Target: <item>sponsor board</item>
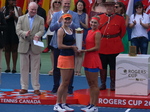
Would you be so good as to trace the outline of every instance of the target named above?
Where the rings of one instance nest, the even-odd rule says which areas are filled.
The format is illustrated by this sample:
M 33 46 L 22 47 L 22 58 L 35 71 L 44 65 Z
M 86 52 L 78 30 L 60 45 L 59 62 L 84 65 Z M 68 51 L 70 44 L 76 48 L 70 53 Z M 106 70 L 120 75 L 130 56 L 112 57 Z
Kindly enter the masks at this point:
M 150 55 L 139 55 L 132 57 L 134 56 L 130 56 L 127 54 L 119 54 L 116 59 L 116 89 L 115 94 L 126 95 L 147 95 L 150 93 L 149 89 L 150 91 Z

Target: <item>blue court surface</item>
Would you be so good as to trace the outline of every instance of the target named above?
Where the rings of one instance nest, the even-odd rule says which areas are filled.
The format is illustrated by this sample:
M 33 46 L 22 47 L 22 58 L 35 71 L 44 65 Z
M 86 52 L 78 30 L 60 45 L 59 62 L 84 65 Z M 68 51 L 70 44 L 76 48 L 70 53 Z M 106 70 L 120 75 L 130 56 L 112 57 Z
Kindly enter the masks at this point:
M 0 104 L 0 112 L 54 112 L 53 109 L 53 105 L 35 105 L 17 104 Z M 7 90 L 14 89 L 20 89 L 20 75 L 18 74 L 10 74 L 2 73 L 2 82 L 0 86 L 0 90 L 3 89 L 9 89 Z M 99 112 L 150 112 L 150 109 L 139 109 L 123 108 L 119 108 L 99 107 Z M 51 90 L 53 85 L 53 76 L 44 75 L 40 75 L 40 78 L 41 90 Z M 74 79 L 74 90 L 84 89 L 88 88 L 88 87 L 85 76 L 75 76 Z M 81 112 L 80 109 L 81 108 L 85 106 L 83 105 L 71 105 L 69 106 L 75 109 L 75 111 L 73 112 Z M 109 87 L 109 78 L 108 76 L 107 83 L 108 89 Z M 32 89 L 31 84 L 30 85 L 29 89 Z

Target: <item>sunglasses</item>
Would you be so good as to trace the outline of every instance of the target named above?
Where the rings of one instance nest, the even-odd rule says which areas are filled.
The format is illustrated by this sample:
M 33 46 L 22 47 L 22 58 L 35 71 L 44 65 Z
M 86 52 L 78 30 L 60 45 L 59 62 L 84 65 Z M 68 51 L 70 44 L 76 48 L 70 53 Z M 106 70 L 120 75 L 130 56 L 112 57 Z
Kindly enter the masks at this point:
M 115 6 L 116 9 L 122 6 Z
M 53 2 L 56 3 L 61 4 L 61 2 L 57 1 Z

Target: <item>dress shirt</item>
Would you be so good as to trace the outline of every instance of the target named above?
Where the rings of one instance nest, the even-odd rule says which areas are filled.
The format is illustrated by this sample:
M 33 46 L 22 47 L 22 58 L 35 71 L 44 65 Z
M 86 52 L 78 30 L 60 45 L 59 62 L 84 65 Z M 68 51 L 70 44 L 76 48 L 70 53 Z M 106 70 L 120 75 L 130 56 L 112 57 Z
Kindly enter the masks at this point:
M 32 30 L 32 27 L 35 16 L 31 17 L 32 16 L 28 16 L 29 22 L 30 30 Z

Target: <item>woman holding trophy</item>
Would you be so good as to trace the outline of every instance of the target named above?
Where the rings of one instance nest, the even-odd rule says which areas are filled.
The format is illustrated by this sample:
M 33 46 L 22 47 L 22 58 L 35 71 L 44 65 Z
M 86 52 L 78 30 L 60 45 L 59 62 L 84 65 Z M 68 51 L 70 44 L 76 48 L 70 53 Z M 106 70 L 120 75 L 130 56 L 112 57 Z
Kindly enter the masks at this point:
M 88 111 L 92 112 L 95 111 L 93 112 L 98 112 L 98 108 L 96 106 L 98 102 L 99 91 L 98 82 L 98 73 L 102 67 L 100 57 L 99 59 L 98 51 L 100 44 L 101 34 L 99 30 L 98 31 L 99 21 L 99 17 L 95 16 L 93 17 L 92 17 L 90 22 L 91 30 L 89 30 L 85 41 L 86 42 L 85 46 L 85 50 L 81 50 L 81 52 L 85 52 L 85 56 L 84 58 L 83 65 L 85 72 L 86 77 L 88 82 L 90 94 L 90 103 L 87 107 L 80 109 L 85 112 L 90 112 Z
M 78 47 L 74 46 L 75 40 L 74 38 L 72 29 L 69 27 L 72 21 L 72 15 L 68 13 L 66 13 L 61 16 L 62 22 L 62 27 L 59 28 L 57 34 L 57 38 L 58 48 L 60 49 L 60 53 L 58 59 L 57 67 L 60 68 L 61 76 L 62 81 L 61 84 L 58 89 L 57 94 L 57 100 L 53 110 L 55 111 L 59 111 L 63 112 L 68 111 L 74 111 L 74 109 L 70 108 L 66 103 L 66 101 L 68 89 L 69 84 L 73 74 L 74 68 L 74 52 L 77 52 L 77 48 Z

